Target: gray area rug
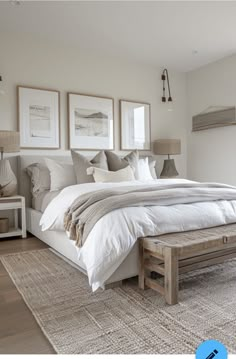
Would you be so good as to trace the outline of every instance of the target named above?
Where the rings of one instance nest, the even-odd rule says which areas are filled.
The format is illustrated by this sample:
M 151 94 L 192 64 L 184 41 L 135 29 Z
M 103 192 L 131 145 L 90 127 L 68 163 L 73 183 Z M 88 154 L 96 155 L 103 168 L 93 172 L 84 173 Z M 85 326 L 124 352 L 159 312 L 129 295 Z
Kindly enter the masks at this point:
M 229 261 L 224 264 L 193 272 L 184 276 L 181 281 L 180 304 L 173 306 L 167 306 L 160 295 L 149 289 L 144 291 L 138 289 L 136 280 L 129 280 L 123 287 L 92 293 L 88 285 L 87 278 L 76 269 L 47 249 L 2 256 L 1 260 L 12 279 L 46 336 L 58 354 L 103 354 L 123 353 L 130 354 L 140 353 L 181 354 L 193 354 L 200 343 L 207 339 L 215 339 L 224 343 L 230 353 L 236 353 L 236 260 Z

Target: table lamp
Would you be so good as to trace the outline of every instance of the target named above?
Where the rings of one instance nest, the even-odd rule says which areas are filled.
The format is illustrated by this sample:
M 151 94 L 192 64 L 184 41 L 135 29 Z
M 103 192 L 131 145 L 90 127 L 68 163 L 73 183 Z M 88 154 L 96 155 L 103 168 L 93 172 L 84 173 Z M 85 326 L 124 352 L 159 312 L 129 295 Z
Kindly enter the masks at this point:
M 170 159 L 170 155 L 177 155 L 181 153 L 181 141 L 177 139 L 162 139 L 154 141 L 154 146 L 153 150 L 154 154 L 159 155 L 168 155 L 168 159 L 164 161 L 164 165 L 162 171 L 160 175 L 161 178 L 169 178 L 176 177 L 179 175 L 176 169 L 174 159 Z
M 19 144 L 19 132 L 11 131 L 4 131 L 0 130 L 0 150 L 1 154 L 0 167 L 0 197 L 4 197 L 11 196 L 17 193 L 17 180 L 15 175 L 11 168 L 9 160 L 3 158 L 3 153 L 8 153 L 19 152 L 20 149 Z

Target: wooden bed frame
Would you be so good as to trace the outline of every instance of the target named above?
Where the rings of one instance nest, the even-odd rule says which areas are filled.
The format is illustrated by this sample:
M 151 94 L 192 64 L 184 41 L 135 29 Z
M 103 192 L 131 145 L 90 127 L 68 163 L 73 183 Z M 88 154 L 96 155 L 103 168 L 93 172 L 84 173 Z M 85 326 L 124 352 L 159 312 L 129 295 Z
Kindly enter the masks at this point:
M 139 287 L 144 290 L 145 286 L 155 290 L 164 296 L 167 303 L 171 305 L 178 303 L 179 281 L 179 274 L 186 273 L 190 271 L 221 263 L 226 260 L 231 259 L 236 257 L 236 223 L 207 229 L 185 232 L 168 234 L 155 237 L 149 237 L 141 238 L 139 243 L 140 247 L 139 266 Z M 163 278 L 163 285 L 157 280 L 153 279 L 153 271 Z

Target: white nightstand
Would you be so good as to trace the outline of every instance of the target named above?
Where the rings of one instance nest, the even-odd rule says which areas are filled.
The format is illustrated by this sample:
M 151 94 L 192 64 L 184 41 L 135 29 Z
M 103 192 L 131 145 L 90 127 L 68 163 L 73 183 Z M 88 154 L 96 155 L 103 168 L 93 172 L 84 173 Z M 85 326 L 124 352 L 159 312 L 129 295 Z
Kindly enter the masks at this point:
M 18 196 L 4 197 L 0 197 L 0 211 L 4 210 L 13 210 L 14 212 L 14 227 L 8 229 L 10 230 L 6 233 L 0 233 L 0 238 L 3 238 L 15 236 L 22 236 L 22 238 L 26 238 L 26 224 L 25 203 L 25 198 L 22 196 L 16 195 Z M 19 228 L 18 219 L 18 212 L 19 208 L 21 211 L 21 228 Z

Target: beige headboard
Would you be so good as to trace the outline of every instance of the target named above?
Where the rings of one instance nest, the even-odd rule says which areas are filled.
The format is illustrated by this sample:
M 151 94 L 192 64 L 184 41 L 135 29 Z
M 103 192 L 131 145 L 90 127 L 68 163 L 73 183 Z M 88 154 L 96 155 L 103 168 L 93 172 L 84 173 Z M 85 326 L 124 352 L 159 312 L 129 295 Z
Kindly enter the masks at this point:
M 19 156 L 17 158 L 18 185 L 19 193 L 25 197 L 26 205 L 26 207 L 31 207 L 31 199 L 32 201 L 31 192 L 31 186 L 29 177 L 25 170 L 30 164 L 37 163 L 44 163 L 44 159 L 45 157 L 54 159 L 56 161 L 64 163 L 72 163 L 72 159 L 70 154 L 69 152 L 68 156 L 58 156 L 54 155 L 50 156 L 25 155 Z M 149 159 L 152 159 L 152 156 L 142 156 L 141 154 L 140 158 L 147 157 L 149 157 Z M 88 158 L 92 158 L 89 155 Z
M 25 170 L 30 164 L 37 163 L 44 163 L 44 159 L 45 157 L 54 159 L 55 160 L 59 162 L 68 163 L 72 163 L 72 160 L 70 155 L 66 156 L 34 156 L 23 155 L 18 157 L 17 165 L 18 169 L 18 184 L 19 194 L 23 195 L 25 197 L 26 203 L 26 207 L 31 207 L 31 186 L 29 177 Z

